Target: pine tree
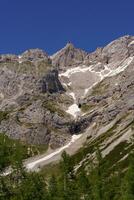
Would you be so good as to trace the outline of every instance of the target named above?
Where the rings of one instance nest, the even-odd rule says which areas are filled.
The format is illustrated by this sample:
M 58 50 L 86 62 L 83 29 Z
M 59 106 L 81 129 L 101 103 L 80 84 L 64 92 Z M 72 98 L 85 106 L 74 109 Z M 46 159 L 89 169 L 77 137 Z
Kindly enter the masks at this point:
M 48 186 L 49 198 L 51 200 L 58 200 L 59 198 L 59 194 L 57 182 L 56 177 L 53 175 L 52 175 L 49 181 L 49 188 Z
M 134 200 L 134 152 L 131 156 L 130 163 L 129 167 L 126 173 L 122 182 L 121 189 L 121 200 Z
M 69 155 L 64 151 L 62 154 L 62 161 L 60 167 L 61 165 L 61 176 L 59 182 L 60 180 L 60 189 L 62 196 L 63 199 L 66 200 L 79 200 L 79 198 L 77 188 L 76 180 L 75 176 L 73 172 L 73 166 L 72 161 Z
M 81 196 L 86 200 L 91 199 L 92 194 L 91 191 L 91 184 L 89 180 L 89 178 L 86 173 L 84 169 L 85 168 L 82 168 L 79 176 L 78 177 L 78 191 L 80 195 Z
M 21 190 L 20 195 L 22 197 L 17 199 L 28 200 L 47 200 L 48 198 L 48 194 L 46 188 L 45 180 L 42 177 L 42 176 L 37 173 L 30 173 L 30 175 L 29 173 L 22 182 L 21 184 L 21 188 L 20 188 Z

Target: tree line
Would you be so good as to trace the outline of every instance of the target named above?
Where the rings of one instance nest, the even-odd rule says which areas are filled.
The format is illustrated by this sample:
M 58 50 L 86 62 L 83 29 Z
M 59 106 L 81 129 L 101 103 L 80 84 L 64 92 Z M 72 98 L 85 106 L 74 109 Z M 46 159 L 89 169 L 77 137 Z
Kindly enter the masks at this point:
M 46 177 L 40 172 L 37 173 L 33 172 L 27 172 L 23 167 L 21 155 L 18 150 L 14 156 L 12 156 L 11 146 L 9 149 L 6 145 L 6 143 L 1 143 L 0 148 L 0 200 L 134 200 L 134 156 L 132 152 L 131 157 L 128 167 L 123 172 L 117 167 L 115 171 L 111 172 L 108 166 L 108 162 L 102 158 L 101 153 L 99 149 L 97 149 L 96 154 L 97 161 L 95 166 L 91 165 L 90 169 L 85 167 L 81 167 L 77 174 L 74 170 L 74 164 L 70 156 L 64 151 L 62 155 L 62 160 L 60 163 L 60 173 L 56 175 L 52 173 L 51 177 Z M 8 162 L 10 155 L 12 159 L 11 163 L 13 170 L 13 172 L 7 176 L 2 176 L 2 172 Z

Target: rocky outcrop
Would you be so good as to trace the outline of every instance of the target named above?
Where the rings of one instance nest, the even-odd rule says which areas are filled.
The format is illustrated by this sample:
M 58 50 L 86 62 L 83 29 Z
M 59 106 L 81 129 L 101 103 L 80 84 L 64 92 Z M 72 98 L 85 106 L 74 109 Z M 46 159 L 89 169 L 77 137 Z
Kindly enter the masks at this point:
M 41 91 L 44 93 L 48 92 L 52 94 L 53 93 L 61 92 L 65 92 L 65 90 L 62 86 L 58 78 L 58 71 L 56 70 L 52 70 L 52 71 L 48 73 L 43 77 L 42 77 L 40 81 L 39 79 L 39 87 L 41 87 Z
M 68 67 L 72 66 L 77 65 L 83 62 L 85 57 L 87 54 L 86 52 L 80 49 L 75 48 L 73 44 L 71 43 L 67 43 L 67 45 L 65 47 L 55 54 L 51 56 L 52 61 L 53 65 L 59 68 L 60 69 L 66 69 Z
M 40 51 L 30 51 L 30 55 L 28 51 L 28 58 L 25 52 L 25 60 L 24 55 L 22 56 L 23 60 L 22 62 L 18 62 L 18 60 L 12 60 L 8 61 L 4 58 L 0 64 L 0 114 L 1 118 L 0 123 L 0 132 L 5 133 L 11 137 L 22 140 L 28 143 L 37 144 L 48 144 L 52 147 L 58 146 L 58 141 L 60 141 L 60 136 L 61 132 L 66 135 L 61 137 L 63 139 L 63 143 L 70 137 L 69 132 L 67 126 L 70 120 L 68 115 L 64 112 L 63 106 L 58 103 L 61 95 L 64 96 L 65 90 L 62 86 L 58 78 L 58 71 L 52 67 L 51 63 L 49 62 L 49 58 L 43 58 L 44 54 L 42 55 L 38 54 Z M 57 133 L 57 137 L 55 139 L 51 139 L 54 133 Z M 32 56 L 34 58 L 29 60 Z
M 29 50 L 28 50 L 23 53 L 19 56 L 19 59 L 21 62 L 26 61 L 30 61 L 34 62 L 41 61 L 41 60 L 45 61 L 49 63 L 51 63 L 51 61 L 47 53 L 40 49 L 31 49 Z
M 8 54 L 4 55 L 0 55 L 0 63 L 5 62 L 13 62 L 18 61 L 18 57 L 15 55 Z

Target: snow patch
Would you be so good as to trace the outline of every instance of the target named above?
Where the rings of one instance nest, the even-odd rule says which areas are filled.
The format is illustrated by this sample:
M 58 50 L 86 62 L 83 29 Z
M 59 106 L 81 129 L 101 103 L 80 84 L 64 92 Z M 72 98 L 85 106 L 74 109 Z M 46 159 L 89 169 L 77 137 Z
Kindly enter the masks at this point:
M 73 104 L 68 108 L 69 109 L 65 111 L 70 114 L 71 114 L 75 119 L 80 112 L 80 109 L 76 103 Z
M 81 66 L 73 68 L 67 70 L 66 72 L 62 73 L 59 74 L 60 78 L 62 76 L 68 77 L 69 78 L 72 74 L 76 73 L 81 72 L 91 71 L 91 67 L 93 66 L 88 67 L 84 66 L 79 67 Z
M 82 97 L 85 97 L 89 90 L 93 88 L 99 81 L 100 80 L 97 81 L 92 85 L 88 88 L 86 88 L 84 92 L 84 96 Z
M 18 62 L 21 64 L 22 62 L 21 58 L 22 60 L 22 56 L 18 56 L 19 60 Z
M 70 97 L 71 95 L 74 100 L 75 102 L 76 99 L 75 94 L 76 93 L 73 92 L 69 93 Z

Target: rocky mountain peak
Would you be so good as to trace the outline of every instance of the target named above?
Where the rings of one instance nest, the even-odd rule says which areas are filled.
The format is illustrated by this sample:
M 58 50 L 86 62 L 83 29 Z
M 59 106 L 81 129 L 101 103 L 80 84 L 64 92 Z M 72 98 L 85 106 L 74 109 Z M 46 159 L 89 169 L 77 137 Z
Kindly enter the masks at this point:
M 59 67 L 59 69 L 63 69 L 67 67 L 73 66 L 77 64 L 82 62 L 86 56 L 87 54 L 86 52 L 80 49 L 74 47 L 74 45 L 70 42 L 68 42 L 65 47 L 53 55 L 51 57 L 53 65 Z
M 66 49 L 70 48 L 68 49 L 74 49 L 75 48 L 73 44 L 74 43 L 68 42 L 64 48 L 68 48 Z
M 23 60 L 30 61 L 46 60 L 49 60 L 49 57 L 47 53 L 42 50 L 37 48 L 38 49 L 30 49 L 21 54 L 19 57 L 20 58 Z

